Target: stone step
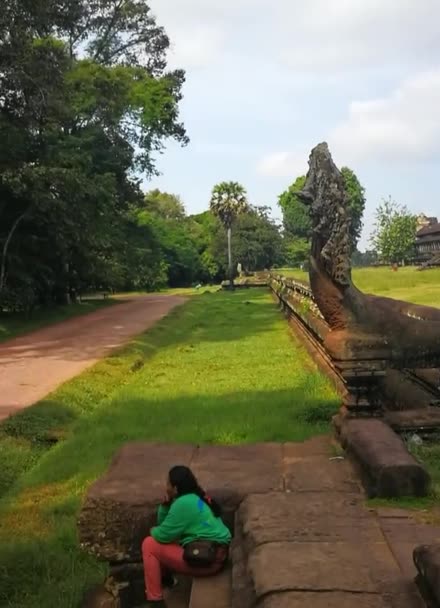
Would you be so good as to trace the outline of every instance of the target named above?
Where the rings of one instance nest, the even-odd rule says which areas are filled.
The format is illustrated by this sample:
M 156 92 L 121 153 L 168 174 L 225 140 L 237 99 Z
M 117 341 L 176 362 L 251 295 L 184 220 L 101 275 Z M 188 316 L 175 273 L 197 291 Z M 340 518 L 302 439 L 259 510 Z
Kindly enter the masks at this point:
M 188 577 L 184 576 L 179 576 L 178 579 L 179 582 L 177 586 L 171 590 L 164 590 L 164 600 L 165 598 L 167 608 L 188 608 L 188 605 L 191 592 L 192 584 L 192 579 Z
M 440 407 L 426 407 L 428 408 L 386 412 L 385 417 L 386 422 L 394 429 L 399 432 L 435 432 L 440 430 Z
M 203 578 L 194 578 L 192 586 L 190 599 L 189 608 L 231 608 L 231 568 L 228 567 L 216 576 Z

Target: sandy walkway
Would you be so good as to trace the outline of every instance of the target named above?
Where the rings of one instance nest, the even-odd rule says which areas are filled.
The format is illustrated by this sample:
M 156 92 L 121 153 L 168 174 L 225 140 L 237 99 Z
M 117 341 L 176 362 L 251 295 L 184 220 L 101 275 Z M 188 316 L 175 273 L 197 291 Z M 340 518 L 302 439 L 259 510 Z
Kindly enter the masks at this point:
M 20 409 L 31 405 L 44 397 L 60 385 L 89 367 L 112 350 L 119 347 L 154 324 L 176 306 L 181 304 L 186 300 L 181 297 L 159 296 L 143 296 L 129 299 L 120 304 L 54 325 L 15 339 L 0 345 L 0 421 Z

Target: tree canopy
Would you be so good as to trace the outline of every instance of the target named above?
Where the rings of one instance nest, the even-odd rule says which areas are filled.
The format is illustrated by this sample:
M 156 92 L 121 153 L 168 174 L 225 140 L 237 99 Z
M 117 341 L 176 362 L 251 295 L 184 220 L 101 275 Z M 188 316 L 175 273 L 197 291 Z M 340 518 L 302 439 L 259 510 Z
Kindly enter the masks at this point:
M 228 270 L 229 278 L 231 287 L 233 288 L 233 277 L 234 273 L 232 251 L 232 227 L 237 218 L 249 210 L 249 205 L 245 188 L 238 182 L 222 182 L 213 187 L 210 204 L 210 209 L 214 216 L 218 218 L 227 231 Z
M 381 202 L 376 211 L 376 221 L 371 240 L 374 247 L 382 261 L 389 263 L 406 263 L 411 259 L 414 253 L 414 249 L 417 226 L 417 217 L 410 212 L 404 205 L 401 205 L 390 198 Z
M 83 288 L 110 284 L 118 286 L 132 281 L 133 272 L 125 260 L 139 257 L 140 231 L 150 244 L 143 252 L 143 264 L 151 265 L 156 245 L 153 228 L 139 219 L 144 203 L 137 175 L 150 176 L 156 172 L 154 158 L 169 137 L 185 145 L 188 137 L 178 118 L 184 74 L 181 70 L 166 71 L 166 52 L 170 42 L 163 29 L 156 22 L 147 4 L 140 0 L 37 0 L 31 1 L 5 0 L 0 20 L 0 300 L 28 306 L 47 300 L 67 299 Z
M 211 197 L 210 208 L 213 214 L 218 217 L 225 227 L 229 229 L 237 217 L 248 210 L 247 194 L 245 188 L 240 184 L 236 182 L 222 182 L 214 186 Z
M 284 246 L 287 258 L 287 262 L 291 265 L 297 265 L 305 261 L 308 257 L 310 249 L 311 229 L 311 221 L 309 209 L 299 198 L 296 194 L 304 188 L 306 176 L 299 176 L 291 186 L 279 196 L 278 201 L 283 216 L 284 238 Z M 365 190 L 354 172 L 347 167 L 343 167 L 341 171 L 349 198 L 349 208 L 351 213 L 350 236 L 353 251 L 354 253 L 361 234 L 363 225 L 362 220 L 365 207 Z
M 281 232 L 278 225 L 271 218 L 267 207 L 250 207 L 247 212 L 237 217 L 232 235 L 232 248 L 235 260 L 242 265 L 244 270 L 249 271 L 268 269 L 284 262 Z M 219 260 L 222 267 L 227 267 L 227 240 L 224 230 L 218 226 L 215 230 L 213 244 L 211 249 L 214 259 Z

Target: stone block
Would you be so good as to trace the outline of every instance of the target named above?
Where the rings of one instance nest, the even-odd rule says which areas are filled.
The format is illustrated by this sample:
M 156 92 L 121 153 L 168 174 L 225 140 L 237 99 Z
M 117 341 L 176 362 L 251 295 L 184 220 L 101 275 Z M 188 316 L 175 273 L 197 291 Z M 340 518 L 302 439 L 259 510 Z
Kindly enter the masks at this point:
M 328 491 L 332 492 L 361 493 L 361 486 L 348 459 L 331 459 L 330 447 L 327 441 L 327 455 L 308 455 L 301 457 L 301 453 L 294 444 L 287 444 L 284 448 L 284 467 L 285 489 L 296 493 L 303 492 L 323 492 Z
M 226 524 L 233 530 L 235 512 L 242 501 L 249 493 L 264 493 L 283 489 L 282 444 L 268 443 L 264 444 L 233 446 L 203 446 L 198 449 L 191 466 L 195 474 L 209 493 L 221 503 L 223 510 L 223 517 Z
M 241 529 L 247 553 L 268 542 L 330 542 L 378 543 L 383 542 L 383 536 L 377 520 L 372 517 L 363 505 L 362 496 L 331 492 L 324 494 L 312 492 L 293 494 L 275 493 L 262 496 L 251 495 L 242 504 L 236 517 Z
M 287 592 L 272 595 L 262 600 L 261 608 L 305 608 L 310 606 L 312 608 L 390 608 L 390 604 L 383 598 L 375 594 L 357 594 L 338 592 L 310 593 L 303 592 Z
M 247 570 L 247 556 L 244 550 L 243 537 L 241 527 L 236 519 L 235 531 L 231 546 L 232 576 L 232 597 L 231 608 L 251 608 L 253 604 L 253 599 L 254 595 L 253 590 L 252 583 Z
M 386 498 L 408 496 L 426 496 L 429 490 L 430 480 L 428 473 L 408 451 L 404 443 L 387 424 L 377 419 L 354 419 L 346 418 L 336 422 L 342 445 L 352 457 L 360 469 L 366 490 L 370 497 L 382 497 Z
M 259 608 L 305 608 L 310 606 L 312 608 L 426 608 L 418 595 L 388 595 L 348 593 L 336 591 L 334 592 L 321 592 L 317 593 L 309 592 L 288 592 L 271 595 L 263 599 Z
M 231 572 L 230 568 L 226 568 L 225 570 L 216 576 L 203 578 L 194 578 L 193 580 L 190 599 L 188 608 L 221 608 L 230 608 L 231 604 Z
M 436 602 L 440 606 L 440 543 L 435 544 L 418 546 L 414 551 L 413 556 L 415 565 L 420 576 L 424 587 L 429 591 Z
M 385 542 L 365 544 L 361 547 L 357 544 L 349 543 L 307 542 L 302 543 L 284 542 L 272 542 L 258 546 L 249 556 L 248 569 L 252 578 L 256 601 L 270 594 L 290 591 L 323 593 L 336 591 L 348 593 L 359 593 L 382 594 L 391 583 L 395 584 L 400 579 L 400 572 Z
M 90 487 L 78 520 L 79 537 L 82 548 L 101 559 L 112 563 L 141 561 L 141 543 L 156 522 L 157 506 L 164 496 L 167 472 L 174 464 L 183 464 L 191 467 L 208 493 L 222 504 L 225 523 L 233 530 L 235 512 L 244 497 L 251 492 L 268 492 L 284 489 L 282 456 L 283 448 L 282 444 L 266 444 L 222 447 L 218 446 L 201 447 L 186 445 L 133 443 L 123 446 L 112 462 L 107 473 Z
M 156 520 L 157 507 L 164 494 L 167 473 L 171 466 L 178 464 L 189 465 L 195 450 L 194 446 L 132 443 L 123 446 L 112 462 L 107 473 L 90 487 L 78 520 L 79 537 L 82 548 L 98 557 L 111 563 L 125 561 L 133 562 L 141 560 L 141 544 Z

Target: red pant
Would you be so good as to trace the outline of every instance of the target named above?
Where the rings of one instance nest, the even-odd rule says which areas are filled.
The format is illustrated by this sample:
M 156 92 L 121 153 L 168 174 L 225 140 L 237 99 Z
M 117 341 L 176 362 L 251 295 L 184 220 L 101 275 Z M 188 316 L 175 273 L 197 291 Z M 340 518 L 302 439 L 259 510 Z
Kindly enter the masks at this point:
M 216 562 L 209 567 L 195 568 L 188 565 L 183 558 L 183 547 L 176 544 L 160 544 L 151 536 L 143 540 L 142 549 L 145 583 L 148 600 L 160 600 L 163 598 L 162 585 L 162 574 L 167 570 L 184 575 L 201 577 L 214 575 L 221 570 L 227 556 L 227 551 L 226 547 L 219 550 L 218 556 Z

